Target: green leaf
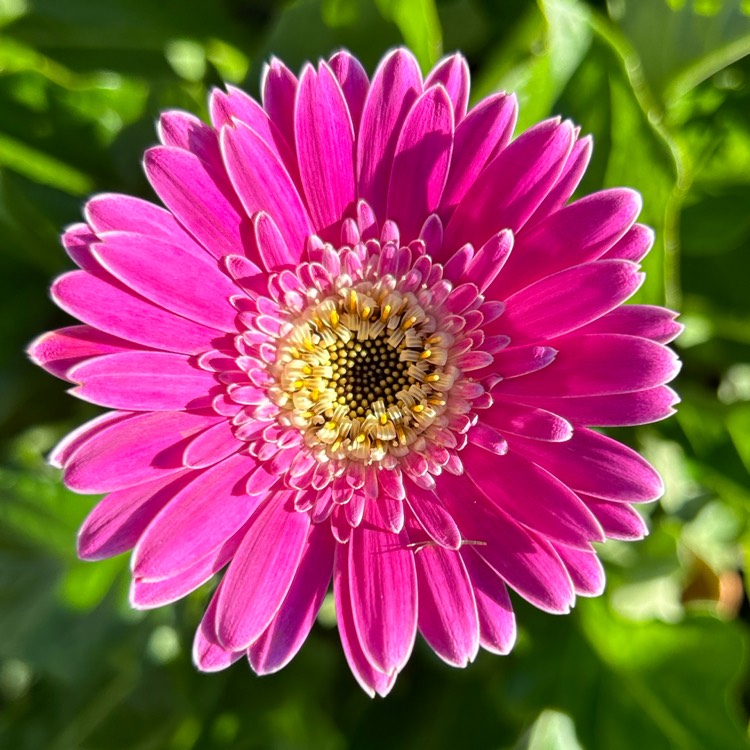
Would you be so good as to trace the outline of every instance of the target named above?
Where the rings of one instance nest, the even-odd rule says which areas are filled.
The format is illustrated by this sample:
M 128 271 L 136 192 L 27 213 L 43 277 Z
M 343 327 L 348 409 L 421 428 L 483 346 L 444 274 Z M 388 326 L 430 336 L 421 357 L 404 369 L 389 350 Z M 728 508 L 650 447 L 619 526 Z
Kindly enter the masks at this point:
M 434 0 L 376 0 L 377 5 L 384 17 L 394 22 L 399 29 L 407 46 L 414 52 L 424 71 L 428 70 L 433 66 L 440 56 L 442 51 L 442 34 L 439 19 Z
M 583 750 L 576 737 L 574 724 L 571 718 L 560 712 L 551 710 L 545 710 L 540 715 L 528 733 L 516 747 L 516 750 Z

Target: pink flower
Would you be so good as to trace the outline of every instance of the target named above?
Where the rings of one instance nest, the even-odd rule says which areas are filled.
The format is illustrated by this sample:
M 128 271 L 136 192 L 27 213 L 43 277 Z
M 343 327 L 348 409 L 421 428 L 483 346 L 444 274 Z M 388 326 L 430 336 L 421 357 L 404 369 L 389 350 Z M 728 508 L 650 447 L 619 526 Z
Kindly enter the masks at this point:
M 195 638 L 194 659 L 201 670 L 220 670 L 244 655 L 259 675 L 284 667 L 303 644 L 332 581 L 342 645 L 355 676 L 367 693 L 387 694 L 411 653 L 417 630 L 444 661 L 460 667 L 473 660 L 479 647 L 504 655 L 514 645 L 515 623 L 508 588 L 546 612 L 567 613 L 577 597 L 601 594 L 605 577 L 591 542 L 642 538 L 647 529 L 630 504 L 656 499 L 664 488 L 655 470 L 630 449 L 590 427 L 647 423 L 671 415 L 677 395 L 665 385 L 678 371 L 677 357 L 665 346 L 681 330 L 669 309 L 624 303 L 643 282 L 638 264 L 652 244 L 652 231 L 635 223 L 641 200 L 631 189 L 611 189 L 568 203 L 590 159 L 591 144 L 570 122 L 550 119 L 511 139 L 517 114 L 515 97 L 496 93 L 467 112 L 470 73 L 460 54 L 445 59 L 423 80 L 414 57 L 402 48 L 386 56 L 370 81 L 358 61 L 343 51 L 297 78 L 276 59 L 265 71 L 262 106 L 235 87 L 210 96 L 211 127 L 183 112 L 164 113 L 158 130 L 163 144 L 145 153 L 145 172 L 167 209 L 124 195 L 98 194 L 85 205 L 86 223 L 70 227 L 62 241 L 79 269 L 57 278 L 51 291 L 58 305 L 84 323 L 43 335 L 29 349 L 35 362 L 75 384 L 74 395 L 112 410 L 68 436 L 51 454 L 71 490 L 106 494 L 79 531 L 79 555 L 96 560 L 132 549 L 132 605 L 156 607 L 183 597 L 226 567 Z

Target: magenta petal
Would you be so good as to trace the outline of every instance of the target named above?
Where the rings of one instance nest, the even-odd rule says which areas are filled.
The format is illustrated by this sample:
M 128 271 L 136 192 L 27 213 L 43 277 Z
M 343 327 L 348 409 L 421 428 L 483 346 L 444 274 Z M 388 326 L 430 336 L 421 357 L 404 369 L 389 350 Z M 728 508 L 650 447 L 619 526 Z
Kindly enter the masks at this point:
M 602 499 L 629 502 L 647 502 L 657 499 L 663 494 L 664 488 L 661 478 L 652 466 L 630 448 L 610 438 L 585 428 L 576 428 L 572 439 L 563 443 L 544 443 L 515 437 L 512 448 L 546 469 L 575 491 L 585 493 Z
M 419 591 L 418 624 L 420 631 L 433 650 L 447 663 L 459 667 L 464 667 L 475 658 L 479 647 L 479 624 L 476 603 L 465 567 L 458 553 L 435 547 L 426 547 L 415 553 L 415 558 Z
M 208 164 L 215 163 L 217 152 L 217 142 L 215 130 L 191 113 L 177 110 L 163 112 L 160 116 L 157 128 L 160 141 L 167 147 L 173 147 L 190 152 Z
M 478 248 L 492 235 L 507 227 L 517 233 L 543 199 L 558 176 L 573 143 L 573 126 L 567 122 L 560 124 L 555 120 L 548 120 L 526 131 L 501 152 L 482 172 L 460 201 L 446 228 L 445 244 L 449 247 L 457 247 L 469 241 Z
M 133 233 L 156 238 L 178 245 L 185 251 L 195 255 L 205 256 L 206 252 L 177 222 L 172 214 L 164 209 L 141 199 L 125 195 L 115 194 L 98 194 L 88 201 L 85 208 L 86 218 L 92 229 L 98 234 L 116 231 Z
M 264 267 L 269 271 L 277 270 L 282 267 L 296 263 L 296 255 L 288 246 L 273 218 L 264 212 L 259 212 L 254 218 L 253 224 L 257 248 Z
M 545 218 L 563 207 L 573 194 L 584 174 L 592 155 L 593 140 L 591 136 L 587 136 L 580 140 L 576 141 L 555 184 L 538 208 L 528 224 L 532 225 Z
M 218 644 L 215 631 L 216 605 L 221 587 L 221 583 L 210 602 L 195 636 L 192 652 L 194 664 L 203 672 L 214 672 L 222 670 L 228 667 L 244 655 L 244 650 L 234 651 L 224 648 Z
M 584 333 L 616 333 L 643 337 L 662 344 L 671 343 L 682 331 L 685 327 L 675 320 L 678 313 L 662 307 L 647 305 L 626 305 L 613 310 L 606 315 L 586 325 L 580 332 Z
M 514 242 L 513 233 L 509 230 L 503 230 L 490 238 L 476 253 L 467 266 L 462 281 L 475 284 L 480 292 L 484 292 L 491 284 L 495 278 L 502 270 L 511 252 Z
M 244 218 L 235 203 L 229 199 L 217 180 L 217 176 L 209 172 L 206 165 L 192 153 L 174 147 L 155 147 L 146 152 L 144 162 L 147 175 L 156 193 L 189 232 L 215 257 L 239 253 L 243 247 L 242 232 Z M 223 182 L 227 177 L 222 174 Z
M 559 442 L 570 439 L 573 433 L 573 428 L 567 420 L 550 411 L 535 407 L 516 403 L 510 400 L 496 400 L 492 407 L 482 413 L 481 421 L 489 423 L 501 433 L 507 433 L 524 436 L 532 439 Z
M 367 74 L 359 61 L 346 51 L 339 51 L 329 59 L 329 65 L 341 87 L 347 103 L 355 135 L 358 131 L 362 113 L 369 88 L 369 82 Z
M 470 74 L 467 61 L 461 54 L 455 53 L 439 62 L 428 76 L 425 82 L 425 90 L 437 84 L 441 84 L 446 91 L 451 102 L 455 117 L 456 123 L 460 122 L 466 114 L 469 100 L 470 80 Z
M 540 536 L 520 526 L 501 510 L 478 495 L 468 499 L 466 493 L 465 480 L 444 473 L 439 486 L 440 496 L 444 499 L 449 509 L 457 519 L 465 539 L 474 542 L 477 553 L 515 590 L 524 598 L 544 611 L 555 613 L 567 613 L 574 602 L 574 593 L 571 581 L 562 563 L 549 543 Z
M 588 496 L 582 495 L 583 500 L 598 519 L 608 538 L 622 540 L 639 540 L 648 535 L 648 528 L 644 519 L 634 508 L 625 503 L 619 502 L 611 502 Z
M 312 65 L 306 67 L 300 80 L 295 115 L 296 142 L 302 183 L 311 218 L 318 234 L 324 239 L 337 239 L 340 222 L 355 200 L 354 155 L 354 130 L 344 95 L 333 73 L 323 62 L 317 75 Z
M 186 472 L 169 475 L 135 487 L 130 487 L 108 494 L 97 504 L 85 520 L 78 534 L 77 550 L 80 558 L 86 560 L 98 560 L 107 558 L 129 550 L 134 546 L 145 529 L 155 516 L 174 495 L 190 479 Z
M 487 163 L 506 147 L 511 137 L 517 118 L 517 101 L 514 95 L 507 95 L 503 93 L 489 97 L 473 108 L 463 120 L 457 124 L 455 133 L 453 155 L 450 171 L 441 204 L 440 215 L 443 220 L 447 220 L 455 208 L 476 180 Z
M 135 415 L 108 424 L 88 438 L 72 455 L 66 463 L 64 479 L 67 486 L 77 492 L 90 493 L 104 492 L 122 489 L 175 473 L 183 468 L 180 458 L 186 439 L 218 421 L 219 417 L 210 417 L 182 412 L 155 412 Z
M 154 519 L 139 541 L 133 553 L 132 568 L 135 576 L 150 579 L 160 579 L 170 577 L 192 566 L 228 540 L 247 521 L 257 504 L 245 495 L 243 479 L 256 463 L 255 459 L 246 454 L 237 454 L 202 472 L 195 472 L 192 481 L 175 496 Z
M 388 674 L 399 671 L 406 663 L 413 647 L 417 624 L 417 584 L 413 553 L 407 549 L 401 536 L 362 525 L 353 531 L 349 544 L 349 570 L 353 617 L 362 647 L 368 659 L 379 671 Z
M 640 273 L 637 265 L 624 261 L 598 261 L 573 267 L 546 277 L 517 292 L 506 299 L 506 311 L 500 321 L 489 327 L 491 331 L 509 335 L 515 344 L 544 340 L 570 332 L 614 309 L 632 295 L 643 282 L 644 274 Z
M 168 351 L 196 354 L 213 348 L 212 341 L 223 334 L 219 331 L 180 317 L 137 297 L 113 284 L 95 277 L 84 271 L 72 271 L 57 278 L 52 287 L 52 297 L 62 309 L 86 323 L 115 336 L 147 346 Z
M 406 243 L 417 237 L 425 217 L 433 212 L 439 204 L 447 176 L 452 150 L 453 115 L 452 107 L 445 90 L 439 85 L 427 90 L 419 97 L 406 117 L 396 146 L 388 191 L 387 216 L 398 224 L 401 234 L 401 241 Z
M 215 376 L 190 364 L 184 355 L 162 352 L 122 352 L 89 359 L 74 367 L 68 374 L 69 379 L 81 384 L 70 392 L 93 403 L 113 408 L 134 411 L 164 411 L 179 410 L 200 406 L 206 406 L 210 403 L 209 390 L 218 384 Z
M 555 545 L 556 551 L 562 560 L 571 577 L 577 594 L 581 596 L 593 597 L 601 595 L 605 587 L 605 572 L 593 548 L 586 550 L 572 549 L 563 545 Z
M 235 189 L 248 215 L 252 216 L 259 211 L 265 211 L 275 220 L 291 254 L 295 259 L 299 259 L 304 249 L 306 239 L 313 232 L 307 212 L 287 171 L 261 137 L 242 123 L 237 122 L 235 127 L 225 126 L 221 132 L 221 146 L 225 164 Z
M 663 346 L 638 337 L 613 334 L 599 335 L 594 334 L 573 336 L 555 341 L 558 352 L 556 359 L 550 366 L 520 378 L 504 381 L 496 387 L 505 395 L 587 396 L 624 393 L 647 389 L 666 383 L 673 379 L 679 370 L 680 363 L 673 351 Z
M 386 674 L 376 669 L 365 655 L 361 642 L 360 632 L 353 619 L 350 585 L 350 574 L 349 551 L 347 546 L 339 544 L 336 550 L 334 569 L 334 594 L 336 606 L 338 630 L 347 661 L 357 681 L 366 693 L 372 698 L 376 692 L 382 696 L 388 695 L 393 686 L 398 673 L 394 670 L 391 674 Z
M 274 57 L 264 69 L 261 85 L 261 91 L 263 105 L 271 120 L 277 126 L 289 145 L 294 148 L 295 139 L 294 132 L 294 110 L 297 85 L 297 78 L 281 61 Z
M 409 487 L 406 497 L 407 502 L 419 524 L 430 537 L 434 541 L 439 545 L 448 549 L 455 550 L 459 548 L 461 543 L 461 535 L 455 521 L 445 508 L 439 498 L 432 492 L 417 486 L 412 483 Z
M 69 433 L 60 440 L 50 452 L 47 458 L 50 465 L 56 468 L 62 468 L 67 466 L 74 455 L 90 440 L 105 429 L 114 424 L 128 420 L 133 415 L 129 413 L 113 411 L 104 413 L 93 419 L 88 421 Z
M 573 423 L 588 426 L 629 426 L 645 424 L 665 419 L 675 412 L 674 406 L 680 401 L 679 397 L 669 386 L 659 386 L 646 390 L 620 394 L 612 394 L 600 396 L 529 398 L 524 400 L 550 410 L 564 417 Z
M 136 348 L 132 343 L 110 335 L 86 325 L 80 325 L 59 329 L 42 335 L 29 345 L 27 352 L 32 361 L 59 378 L 66 378 L 66 374 L 72 367 L 89 358 L 118 352 L 131 351 Z
M 259 637 L 269 625 L 279 609 L 295 577 L 310 526 L 310 514 L 295 511 L 289 502 L 290 492 L 271 495 L 265 504 L 258 510 L 248 531 L 224 577 L 217 607 L 217 634 L 220 642 L 226 647 L 232 649 L 246 648 Z
M 200 433 L 188 443 L 183 454 L 183 464 L 187 467 L 195 469 L 206 468 L 226 458 L 239 450 L 243 443 L 235 438 L 232 424 L 229 420 L 224 420 Z
M 469 477 L 490 503 L 494 504 L 515 521 L 550 539 L 556 540 L 577 548 L 587 548 L 590 541 L 604 541 L 604 534 L 594 516 L 576 494 L 556 478 L 533 463 L 512 452 L 500 459 L 494 460 L 494 467 L 503 476 L 503 482 L 497 482 L 483 452 L 470 445 L 464 449 L 461 455 Z
M 607 258 L 612 258 L 629 260 L 633 262 L 640 262 L 648 253 L 653 245 L 655 237 L 654 231 L 649 227 L 639 224 L 634 224 L 620 240 L 605 253 L 602 257 Z
M 294 580 L 276 615 L 262 635 L 252 644 L 248 652 L 250 663 L 255 672 L 262 675 L 278 671 L 291 661 L 304 642 L 317 616 L 331 581 L 335 547 L 334 539 L 326 525 L 322 524 L 310 528 Z
M 465 547 L 462 551 L 462 557 L 473 586 L 480 627 L 480 645 L 490 652 L 503 655 L 509 653 L 515 643 L 517 633 L 515 617 L 508 592 L 503 579 L 470 547 Z
M 246 125 L 261 137 L 265 143 L 288 169 L 293 179 L 297 178 L 297 163 L 288 142 L 268 115 L 258 103 L 243 91 L 233 86 L 227 86 L 227 93 L 216 89 L 212 92 L 209 103 L 212 123 L 216 131 L 220 131 L 226 125 L 232 125 L 235 118 Z
M 493 291 L 503 296 L 529 284 L 542 276 L 598 259 L 631 227 L 641 209 L 642 203 L 641 196 L 634 191 L 621 188 L 601 191 L 585 197 L 553 214 L 516 238 L 516 251 L 507 264 Z
M 229 539 L 206 556 L 188 568 L 167 578 L 156 580 L 151 580 L 135 577 L 130 588 L 130 601 L 132 606 L 138 609 L 150 609 L 177 601 L 201 586 L 223 568 L 233 557 L 246 531 L 246 524 Z
M 557 353 L 555 349 L 545 346 L 530 345 L 504 349 L 494 354 L 494 369 L 504 378 L 510 379 L 520 377 L 547 367 L 554 361 Z
M 121 232 L 105 234 L 102 242 L 94 245 L 94 254 L 105 269 L 127 286 L 158 305 L 204 325 L 226 331 L 236 330 L 236 312 L 228 300 L 239 292 L 237 285 L 219 269 L 215 261 L 207 253 L 200 257 L 187 252 L 180 246 L 155 238 Z
M 401 127 L 413 103 L 422 90 L 422 81 L 418 63 L 411 53 L 403 49 L 397 49 L 383 60 L 376 71 L 364 106 L 358 139 L 357 168 L 358 197 L 367 201 L 380 221 L 385 220 L 389 184 L 393 159 Z

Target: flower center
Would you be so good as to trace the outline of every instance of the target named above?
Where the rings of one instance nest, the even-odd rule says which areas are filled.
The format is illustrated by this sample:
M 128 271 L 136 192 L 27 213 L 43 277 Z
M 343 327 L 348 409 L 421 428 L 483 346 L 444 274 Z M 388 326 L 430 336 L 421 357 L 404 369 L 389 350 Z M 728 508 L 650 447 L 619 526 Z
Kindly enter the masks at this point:
M 446 364 L 453 335 L 438 329 L 436 320 L 426 313 L 413 293 L 396 291 L 387 278 L 376 282 L 364 281 L 338 290 L 299 315 L 291 330 L 279 343 L 274 371 L 277 386 L 272 389 L 272 397 L 282 409 L 281 420 L 303 432 L 305 442 L 320 458 L 338 460 L 347 458 L 367 464 L 381 461 L 387 454 L 404 455 L 445 410 L 447 394 L 459 373 L 456 367 Z

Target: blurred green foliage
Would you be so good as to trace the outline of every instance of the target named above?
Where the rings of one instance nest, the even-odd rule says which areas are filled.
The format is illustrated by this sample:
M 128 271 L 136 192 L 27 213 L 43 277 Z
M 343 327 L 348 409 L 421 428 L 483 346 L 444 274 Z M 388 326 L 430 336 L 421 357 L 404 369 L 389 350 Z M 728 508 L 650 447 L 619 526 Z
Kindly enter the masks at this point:
M 750 688 L 747 659 L 749 609 L 743 583 L 750 556 L 750 304 L 750 4 L 745 0 L 538 0 L 303 0 L 289 4 L 263 0 L 108 0 L 0 0 L 0 451 L 0 746 L 14 750 L 266 748 L 499 748 L 523 750 L 730 750 L 746 747 Z M 679 307 L 688 328 L 678 345 L 685 364 L 678 386 L 683 400 L 677 419 L 617 435 L 643 450 L 665 475 L 668 492 L 660 506 L 645 508 L 653 534 L 642 543 L 603 545 L 610 585 L 601 599 L 581 602 L 571 617 L 551 618 L 517 601 L 520 643 L 508 658 L 482 654 L 469 670 L 451 671 L 421 644 L 387 701 L 367 700 L 348 673 L 332 622 L 324 617 L 297 659 L 279 675 L 258 679 L 240 664 L 219 675 L 198 675 L 190 664 L 190 643 L 208 591 L 155 613 L 132 612 L 127 605 L 127 559 L 87 564 L 75 560 L 74 533 L 93 502 L 69 493 L 42 458 L 62 434 L 95 412 L 25 361 L 22 348 L 33 336 L 66 320 L 45 298 L 50 278 L 68 266 L 57 239 L 61 226 L 79 220 L 82 197 L 94 191 L 119 191 L 153 197 L 140 171 L 141 152 L 155 139 L 153 124 L 160 109 L 179 107 L 205 115 L 207 90 L 223 81 L 242 83 L 255 94 L 262 62 L 275 53 L 294 67 L 346 45 L 372 70 L 386 49 L 401 42 L 412 46 L 425 70 L 446 50 L 462 49 L 473 67 L 475 99 L 501 88 L 518 91 L 523 127 L 555 112 L 572 118 L 595 137 L 595 155 L 581 192 L 625 184 L 644 194 L 643 219 L 658 230 L 640 299 Z

